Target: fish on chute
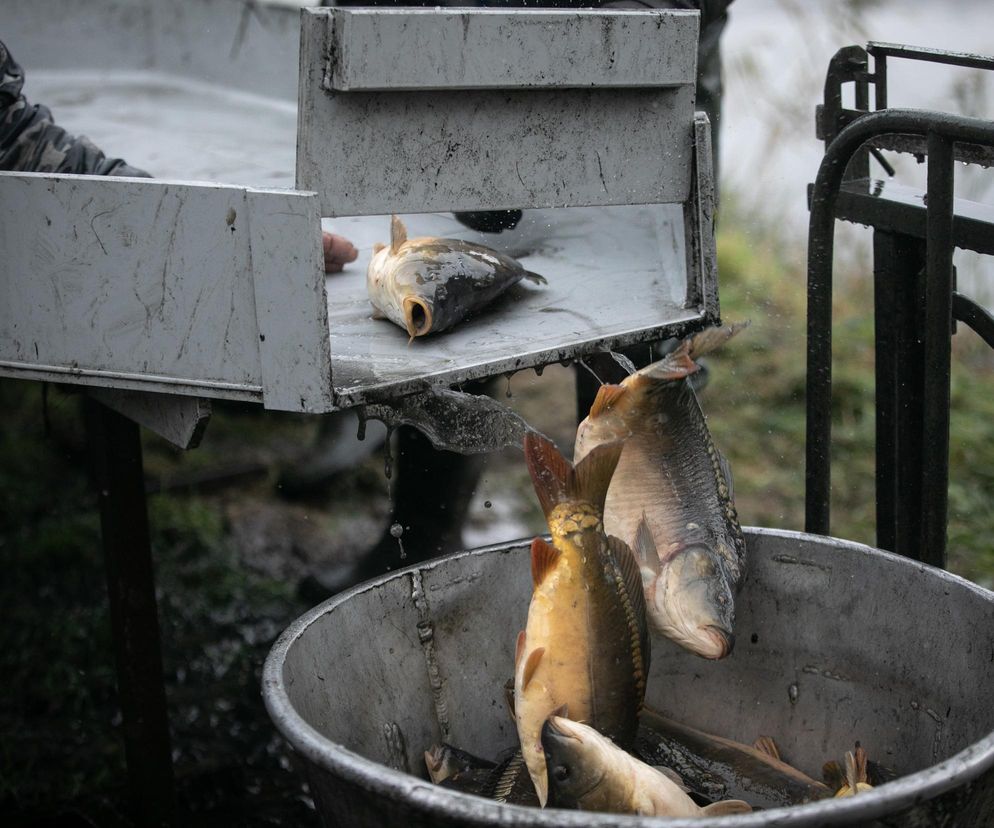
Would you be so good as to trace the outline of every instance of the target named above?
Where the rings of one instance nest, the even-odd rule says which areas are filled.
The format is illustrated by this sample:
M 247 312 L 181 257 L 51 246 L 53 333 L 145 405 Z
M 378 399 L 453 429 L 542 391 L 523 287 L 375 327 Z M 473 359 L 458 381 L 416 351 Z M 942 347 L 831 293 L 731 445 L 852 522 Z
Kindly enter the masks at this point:
M 386 318 L 403 328 L 412 339 L 445 330 L 481 309 L 524 278 L 537 284 L 546 284 L 545 278 L 524 268 L 517 260 L 483 245 L 452 238 L 428 237 L 408 238 L 404 223 L 395 215 L 391 219 L 391 239 L 389 245 L 376 243 L 367 270 L 367 292 L 376 318 Z
M 649 667 L 649 639 L 638 563 L 626 545 L 603 534 L 602 511 L 605 494 L 622 448 L 620 443 L 606 443 L 596 448 L 574 468 L 546 438 L 530 433 L 524 440 L 527 465 L 550 531 L 552 544 L 536 537 L 531 548 L 533 591 L 525 630 L 519 634 L 515 659 L 514 712 L 522 752 L 541 804 L 546 802 L 546 767 L 541 741 L 542 726 L 551 713 L 566 704 L 571 716 L 586 721 L 624 746 L 634 743 Z
M 734 505 L 730 468 L 713 441 L 695 392 L 686 378 L 700 369 L 695 359 L 726 341 L 746 325 L 710 328 L 686 339 L 672 353 L 627 377 L 621 384 L 602 385 L 588 415 L 578 427 L 574 451 L 575 463 L 604 442 L 624 440 L 624 448 L 606 497 L 604 512 L 605 530 L 640 551 L 640 559 L 649 623 L 654 631 L 707 658 L 722 658 L 730 653 L 734 643 L 734 595 L 744 576 L 745 542 Z M 648 527 L 648 538 L 636 538 L 642 524 Z

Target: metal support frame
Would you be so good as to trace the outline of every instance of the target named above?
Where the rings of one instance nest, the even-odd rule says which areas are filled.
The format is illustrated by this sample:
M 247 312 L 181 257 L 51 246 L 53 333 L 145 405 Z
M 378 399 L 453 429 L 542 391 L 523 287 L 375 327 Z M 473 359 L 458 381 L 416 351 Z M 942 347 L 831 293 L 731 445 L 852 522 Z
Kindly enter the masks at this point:
M 884 424 L 894 423 L 896 439 L 885 437 L 880 451 L 893 459 L 891 470 L 907 469 L 907 458 L 899 455 L 914 441 L 921 443 L 921 491 L 908 508 L 920 512 L 921 524 L 917 537 L 909 537 L 903 553 L 938 566 L 944 565 L 947 509 L 950 350 L 954 307 L 958 317 L 979 332 L 990 331 L 992 321 L 986 311 L 958 294 L 954 297 L 952 273 L 953 231 L 953 184 L 954 144 L 961 143 L 994 149 L 994 122 L 942 113 L 895 109 L 865 114 L 841 130 L 827 148 L 812 190 L 808 256 L 808 339 L 807 362 L 806 530 L 828 535 L 830 526 L 830 447 L 831 433 L 832 273 L 836 205 L 848 163 L 866 143 L 890 135 L 912 136 L 923 139 L 929 156 L 924 288 L 924 313 L 919 330 L 924 332 L 921 361 L 921 415 L 919 423 L 908 422 L 906 412 L 897 413 L 900 394 L 884 404 Z M 897 499 L 896 485 L 909 478 L 878 467 L 878 502 L 891 509 L 883 532 L 884 540 L 895 540 L 894 509 L 885 505 Z M 878 267 L 876 273 L 885 273 L 885 281 L 877 287 L 877 299 L 908 287 L 886 279 L 887 267 Z M 895 312 L 904 315 L 899 335 L 905 340 L 915 324 L 908 321 L 909 309 L 903 301 L 894 304 Z M 901 385 L 901 380 L 878 363 L 878 376 L 886 373 L 884 387 L 878 387 L 878 395 Z M 903 245 L 898 239 L 881 237 L 874 248 L 881 252 Z M 912 398 L 917 394 L 915 378 L 903 377 Z M 886 332 L 878 341 L 878 350 L 889 342 Z M 881 480 L 881 474 L 894 474 L 889 481 Z
M 144 484 L 139 426 L 96 400 L 87 397 L 84 404 L 93 471 L 93 483 L 98 494 L 105 564 L 130 792 L 136 824 L 157 827 L 174 825 L 175 808 L 170 739 L 162 665 L 159 629 Z

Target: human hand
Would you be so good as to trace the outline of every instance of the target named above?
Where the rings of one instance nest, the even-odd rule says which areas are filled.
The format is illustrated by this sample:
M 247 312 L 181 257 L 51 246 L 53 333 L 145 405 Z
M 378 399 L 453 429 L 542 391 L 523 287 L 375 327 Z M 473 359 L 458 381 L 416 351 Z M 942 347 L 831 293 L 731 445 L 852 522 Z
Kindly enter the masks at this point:
M 350 241 L 343 237 L 326 231 L 322 231 L 322 236 L 325 273 L 336 273 L 342 271 L 345 264 L 355 261 L 358 255 L 358 251 Z

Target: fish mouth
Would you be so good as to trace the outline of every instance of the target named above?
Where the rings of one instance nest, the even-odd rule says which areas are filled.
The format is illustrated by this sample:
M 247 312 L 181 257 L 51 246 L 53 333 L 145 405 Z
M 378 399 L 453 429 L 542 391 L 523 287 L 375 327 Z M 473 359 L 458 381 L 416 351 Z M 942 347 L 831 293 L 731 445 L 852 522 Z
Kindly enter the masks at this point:
M 720 627 L 713 625 L 708 625 L 701 630 L 706 642 L 699 651 L 700 655 L 710 659 L 716 660 L 724 658 L 733 651 L 735 639 L 734 634 Z
M 432 310 L 430 305 L 421 298 L 408 296 L 403 299 L 402 308 L 407 332 L 411 338 L 424 335 L 430 332 L 432 325 Z
M 543 724 L 541 737 L 544 743 L 547 736 L 554 738 L 572 740 L 582 743 L 583 741 L 579 733 L 574 732 L 572 728 L 567 725 L 571 720 L 558 716 L 550 715 Z

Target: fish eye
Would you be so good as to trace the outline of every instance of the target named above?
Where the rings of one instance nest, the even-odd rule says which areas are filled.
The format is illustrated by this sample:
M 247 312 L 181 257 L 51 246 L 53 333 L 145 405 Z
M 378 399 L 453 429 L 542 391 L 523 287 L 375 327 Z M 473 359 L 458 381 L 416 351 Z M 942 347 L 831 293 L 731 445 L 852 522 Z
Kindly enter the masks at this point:
M 564 781 L 569 778 L 570 774 L 569 767 L 562 765 L 556 765 L 553 769 L 553 776 L 558 781 Z

